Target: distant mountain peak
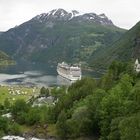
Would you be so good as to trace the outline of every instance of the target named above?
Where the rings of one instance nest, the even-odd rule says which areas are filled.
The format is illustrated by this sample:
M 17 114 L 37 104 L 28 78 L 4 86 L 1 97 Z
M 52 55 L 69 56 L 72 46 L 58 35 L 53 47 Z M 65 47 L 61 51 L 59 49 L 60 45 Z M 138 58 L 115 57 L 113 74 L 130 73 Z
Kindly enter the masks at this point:
M 109 18 L 103 13 L 98 15 L 100 16 L 98 17 L 105 18 Z
M 67 15 L 69 13 L 65 10 L 60 8 L 59 9 L 55 9 L 49 12 L 48 15 L 49 16 L 59 16 L 59 17 Z
M 34 18 L 32 19 L 34 20 L 38 20 L 40 22 L 46 22 L 51 21 L 64 20 L 65 21 L 70 19 L 71 18 L 71 14 L 65 10 L 60 8 L 58 9 L 54 9 L 50 11 L 47 13 L 45 13 L 38 15 Z
M 73 15 L 75 15 L 79 14 L 79 11 L 75 10 L 72 10 Z
M 57 9 L 54 9 L 47 13 L 44 13 L 39 15 L 32 19 L 35 20 L 36 20 L 40 22 L 51 22 L 55 23 L 57 21 L 67 21 L 76 20 L 82 22 L 82 21 L 85 22 L 85 21 L 88 22 L 93 22 L 104 25 L 113 25 L 113 22 L 109 19 L 108 18 L 104 13 L 99 15 L 98 15 L 94 13 L 86 13 L 82 14 L 78 11 L 77 10 L 73 10 L 69 12 L 61 8 Z

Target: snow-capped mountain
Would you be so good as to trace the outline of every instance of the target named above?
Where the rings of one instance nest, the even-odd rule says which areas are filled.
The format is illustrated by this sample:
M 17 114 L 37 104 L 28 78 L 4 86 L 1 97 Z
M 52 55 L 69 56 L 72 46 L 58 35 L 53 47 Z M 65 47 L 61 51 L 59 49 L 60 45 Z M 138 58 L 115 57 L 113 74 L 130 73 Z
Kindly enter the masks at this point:
M 113 22 L 109 19 L 108 18 L 105 14 L 102 14 L 98 15 L 94 13 L 86 13 L 82 14 L 75 10 L 73 10 L 70 12 L 67 11 L 63 9 L 55 9 L 47 13 L 45 13 L 38 15 L 31 20 L 35 20 L 38 21 L 42 23 L 43 22 L 50 22 L 63 21 L 67 22 L 65 21 L 70 21 L 77 20 L 77 22 L 85 22 L 83 21 L 89 22 L 93 22 L 104 25 L 113 25 Z
M 124 31 L 114 25 L 113 25 L 112 21 L 105 16 L 105 14 L 98 15 L 94 13 L 81 13 L 75 10 L 69 12 L 63 9 L 55 9 L 49 12 L 41 14 L 36 16 L 30 20 L 16 27 L 11 29 L 6 32 L 3 32 L 0 36 L 0 50 L 5 52 L 15 60 L 26 60 L 34 62 L 44 62 L 55 63 L 63 61 L 72 62 L 87 61 L 96 53 L 94 52 L 99 50 L 104 49 L 109 46 L 115 41 L 122 35 Z

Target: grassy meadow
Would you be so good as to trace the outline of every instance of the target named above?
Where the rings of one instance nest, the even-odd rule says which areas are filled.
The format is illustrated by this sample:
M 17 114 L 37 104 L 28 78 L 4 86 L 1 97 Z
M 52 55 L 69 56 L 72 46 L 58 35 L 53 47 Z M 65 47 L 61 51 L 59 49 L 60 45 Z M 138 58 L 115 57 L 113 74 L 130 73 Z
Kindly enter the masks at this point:
M 0 86 L 0 104 L 4 104 L 4 102 L 7 98 L 9 102 L 10 100 L 10 103 L 12 103 L 16 100 L 19 99 L 23 99 L 27 101 L 28 100 L 33 96 L 35 96 L 39 94 L 39 88 L 34 87 L 30 87 L 16 86 Z

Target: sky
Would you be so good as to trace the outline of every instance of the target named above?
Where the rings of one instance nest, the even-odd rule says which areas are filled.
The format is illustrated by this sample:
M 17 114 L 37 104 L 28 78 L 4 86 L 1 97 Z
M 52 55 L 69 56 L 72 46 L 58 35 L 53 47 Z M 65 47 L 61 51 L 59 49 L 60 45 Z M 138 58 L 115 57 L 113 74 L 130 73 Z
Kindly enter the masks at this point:
M 77 10 L 81 12 L 93 12 L 97 14 L 105 13 L 108 18 L 112 20 L 115 25 L 120 27 L 122 28 L 129 29 L 137 23 L 140 19 L 140 0 L 0 0 L 0 31 L 5 31 L 16 26 L 21 24 L 29 20 L 35 16 L 40 14 L 42 13 L 46 13 L 52 10 L 53 9 L 62 8 L 66 10 Z

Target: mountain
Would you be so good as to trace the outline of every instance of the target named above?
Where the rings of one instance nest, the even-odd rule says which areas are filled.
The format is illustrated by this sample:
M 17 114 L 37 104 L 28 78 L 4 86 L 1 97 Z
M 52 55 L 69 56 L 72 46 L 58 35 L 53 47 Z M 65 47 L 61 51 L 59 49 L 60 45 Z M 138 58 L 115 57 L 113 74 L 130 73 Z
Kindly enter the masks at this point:
M 7 31 L 0 35 L 0 50 L 4 51 L 14 59 L 17 60 L 27 60 L 33 62 L 45 62 L 56 63 L 60 61 L 65 61 L 73 63 L 77 62 L 81 62 L 85 63 L 90 60 L 94 56 L 94 52 L 102 50 L 106 50 L 111 44 L 121 37 L 125 30 L 120 28 L 116 27 L 110 19 L 104 14 L 98 15 L 94 13 L 88 13 L 82 14 L 75 10 L 68 12 L 62 9 L 56 9 L 46 13 L 40 14 L 28 21 L 18 26 Z
M 38 23 L 38 20 L 41 24 L 43 22 L 52 24 L 51 27 L 54 26 L 52 25 L 59 21 L 66 21 L 66 22 L 70 21 L 85 22 L 83 21 L 88 22 L 92 22 L 97 23 L 103 25 L 113 25 L 112 21 L 107 18 L 105 14 L 96 15 L 95 13 L 91 13 L 81 14 L 77 11 L 75 10 L 70 11 L 72 12 L 68 12 L 63 9 L 55 9 L 47 13 L 44 13 L 33 18 L 33 20 L 37 21 Z
M 127 62 L 133 59 L 136 60 L 138 58 L 140 61 L 140 22 L 137 23 L 137 24 L 128 31 L 117 41 L 104 52 L 102 51 L 101 53 L 101 51 L 95 54 L 93 59 L 92 60 L 94 61 L 91 61 L 91 65 L 95 66 L 99 65 L 102 66 L 108 66 L 113 60 L 117 60 Z M 101 55 L 97 54 L 99 53 L 103 54 Z M 107 65 L 104 65 L 105 64 Z

